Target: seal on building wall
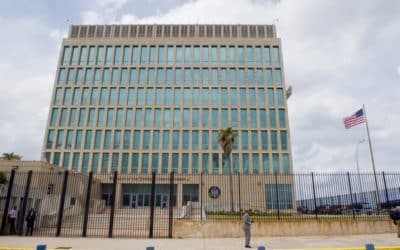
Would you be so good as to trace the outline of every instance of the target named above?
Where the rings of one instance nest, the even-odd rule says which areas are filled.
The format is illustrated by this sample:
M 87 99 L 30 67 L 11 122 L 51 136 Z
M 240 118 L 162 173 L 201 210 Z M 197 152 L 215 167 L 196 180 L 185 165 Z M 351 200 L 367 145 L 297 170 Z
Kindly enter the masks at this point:
M 208 191 L 209 197 L 213 198 L 214 199 L 220 198 L 218 197 L 221 195 L 221 191 L 218 186 L 211 186 Z

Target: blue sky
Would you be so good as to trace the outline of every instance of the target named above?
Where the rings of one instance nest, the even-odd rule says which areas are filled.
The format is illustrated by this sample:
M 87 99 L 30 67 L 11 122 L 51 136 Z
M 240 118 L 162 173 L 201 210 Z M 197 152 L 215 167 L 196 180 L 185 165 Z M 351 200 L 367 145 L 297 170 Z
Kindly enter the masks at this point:
M 14 152 L 22 155 L 25 160 L 39 160 L 61 41 L 65 37 L 70 24 L 169 23 L 192 23 L 275 24 L 282 42 L 286 84 L 293 86 L 294 94 L 288 101 L 294 171 L 355 171 L 355 152 L 358 141 L 366 137 L 365 127 L 361 125 L 345 131 L 341 119 L 351 114 L 362 106 L 366 105 L 375 157 L 377 171 L 399 171 L 400 114 L 397 110 L 400 105 L 400 14 L 400 1 L 392 0 L 381 1 L 373 0 L 345 1 L 315 0 L 296 1 L 292 0 L 272 1 L 252 0 L 199 0 L 195 1 L 117 0 L 53 1 L 4 0 L 0 2 L 0 79 L 0 152 Z M 361 171 L 371 171 L 371 167 L 367 143 L 361 143 L 359 153 Z

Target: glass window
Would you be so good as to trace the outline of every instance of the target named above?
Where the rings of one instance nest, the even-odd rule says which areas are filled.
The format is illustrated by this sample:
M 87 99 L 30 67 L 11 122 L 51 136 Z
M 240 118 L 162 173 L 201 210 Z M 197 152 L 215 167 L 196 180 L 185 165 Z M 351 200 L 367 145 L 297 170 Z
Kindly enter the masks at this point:
M 142 65 L 147 63 L 147 48 L 146 46 L 142 46 L 141 48 L 140 57 L 140 62 Z
M 51 149 L 53 146 L 53 142 L 55 138 L 54 137 L 55 133 L 54 130 L 49 130 L 47 138 L 46 147 L 46 149 Z
M 267 90 L 268 98 L 268 105 L 271 106 L 275 106 L 274 90 L 273 89 L 269 89 Z
M 146 105 L 150 106 L 153 105 L 154 100 L 153 95 L 154 97 L 153 91 L 154 93 L 154 89 L 152 88 L 147 88 L 146 99 Z
M 258 148 L 258 135 L 257 131 L 251 131 L 251 149 L 253 150 L 257 150 Z
M 173 131 L 172 138 L 172 149 L 174 150 L 179 149 L 179 142 L 180 140 L 179 135 L 179 131 Z
M 153 131 L 152 149 L 157 150 L 159 149 L 160 139 L 160 132 L 158 130 L 154 130 L 156 131 Z
M 199 109 L 193 109 L 192 112 L 192 122 L 191 127 L 194 128 L 198 128 L 199 126 Z
M 55 105 L 60 105 L 62 101 L 62 89 L 60 88 L 56 88 L 55 97 L 53 103 Z
M 112 85 L 116 85 L 118 84 L 118 80 L 119 74 L 118 68 L 113 68 L 112 71 Z
M 138 48 L 137 46 L 133 46 L 132 51 L 131 60 L 131 64 L 133 64 L 133 65 L 138 63 Z
M 196 150 L 199 149 L 199 132 L 197 131 L 192 131 L 191 136 L 192 134 L 192 150 Z
M 173 120 L 174 127 L 180 127 L 180 117 L 181 113 L 179 109 L 174 109 L 174 122 Z
M 145 85 L 146 77 L 146 72 L 145 68 L 140 68 L 139 71 L 139 84 L 143 85 L 144 83 Z
M 265 98 L 265 93 L 264 89 L 260 89 L 262 88 L 258 89 L 257 88 L 258 96 L 258 106 L 264 107 L 266 105 Z
M 220 50 L 220 63 L 222 64 L 226 64 L 226 57 L 227 53 L 226 52 L 226 48 L 225 46 L 221 46 L 219 52 Z
M 176 68 L 175 71 L 175 84 L 182 84 L 182 70 L 180 68 Z M 172 80 L 172 76 L 173 75 L 169 76 L 171 82 Z M 172 72 L 169 72 L 169 74 L 172 74 Z
M 130 130 L 126 130 L 124 131 L 123 144 L 123 149 L 130 149 L 130 144 L 131 132 Z
M 218 126 L 219 122 L 218 124 L 219 120 L 219 113 L 218 109 L 212 109 L 212 121 L 211 119 L 212 128 L 219 128 Z
M 128 97 L 127 104 L 130 106 L 134 104 L 134 96 L 135 98 L 134 88 L 128 88 L 128 94 L 127 99 Z
M 255 60 L 257 65 L 261 65 L 262 64 L 262 60 L 261 58 L 262 56 L 261 47 L 256 47 L 255 52 L 255 56 L 256 60 Z
M 78 56 L 78 47 L 73 47 L 72 50 L 72 54 L 70 64 L 73 65 L 77 64 Z
M 183 134 L 182 137 L 183 135 L 182 144 L 182 149 L 187 150 L 189 149 L 189 131 L 185 130 L 184 132 L 183 130 Z
M 94 84 L 98 85 L 99 84 L 101 83 L 101 70 L 98 68 L 96 68 L 94 72 Z
M 107 65 L 111 65 L 112 61 L 111 62 L 112 56 L 112 48 L 111 46 L 107 46 L 106 48 L 105 63 Z
M 166 128 L 170 128 L 171 124 L 171 113 L 170 109 L 164 109 L 164 114 L 163 127 Z
M 157 128 L 161 128 L 161 109 L 157 108 L 154 112 L 153 127 Z
M 144 106 L 145 102 L 144 101 L 144 88 L 139 88 L 137 89 L 137 93 L 136 104 L 139 106 Z
M 100 149 L 102 140 L 102 131 L 100 130 L 96 130 L 95 134 L 94 149 Z
M 69 126 L 75 126 L 76 124 L 76 120 L 77 110 L 76 108 L 72 108 L 70 112 L 69 122 Z
M 59 125 L 61 126 L 65 126 L 67 123 L 67 112 L 68 112 L 66 108 L 63 108 L 61 111 L 61 116 Z
M 211 69 L 211 83 L 215 85 L 218 83 L 218 70 L 216 68 L 212 68 L 214 69 Z
M 231 88 L 230 91 L 230 105 L 232 106 L 236 106 L 237 104 L 237 89 L 235 88 Z
M 84 153 L 83 156 L 82 163 L 82 167 L 81 172 L 83 173 L 87 173 L 88 171 L 89 157 L 89 153 Z
M 189 88 L 184 88 L 183 99 L 184 105 L 186 106 L 190 106 L 191 104 L 191 100 L 192 100 L 191 96 L 191 92 Z
M 191 79 L 191 69 L 189 68 L 185 68 L 184 71 L 184 84 L 190 84 L 192 82 Z
M 171 85 L 172 84 L 173 76 L 173 70 L 170 68 L 169 67 L 166 71 L 166 83 L 167 85 Z M 161 74 L 163 74 L 162 72 Z
M 239 72 L 239 78 L 238 80 L 239 84 L 244 85 L 245 83 L 245 70 L 243 69 L 239 69 L 238 74 Z
M 122 47 L 119 46 L 115 47 L 114 56 L 114 64 L 118 65 L 119 63 L 120 65 L 121 57 L 121 48 Z
M 142 145 L 143 145 L 142 149 L 149 149 L 150 147 L 150 132 L 151 131 L 147 130 L 143 132 L 143 141 Z
M 253 49 L 252 47 L 248 47 L 246 48 L 247 54 L 247 63 L 248 65 L 252 65 L 254 61 L 253 56 Z
M 123 65 L 127 65 L 129 61 L 129 59 L 130 47 L 128 46 L 124 46 L 123 54 L 122 63 Z
M 249 154 L 242 154 L 242 166 L 243 174 L 249 174 Z
M 62 59 L 62 65 L 64 65 L 68 64 L 70 53 L 70 47 L 66 47 L 68 46 L 64 47 Z
M 148 108 L 145 109 L 145 115 L 144 113 L 145 117 L 144 126 L 148 128 L 149 127 L 151 127 L 152 113 L 152 109 Z
M 152 65 L 156 62 L 155 59 L 155 53 L 156 49 L 155 46 L 151 46 L 150 48 L 149 55 L 149 64 Z
M 105 131 L 104 144 L 103 149 L 110 149 L 111 145 L 111 130 L 107 130 Z
M 284 109 L 279 109 L 278 114 L 279 112 L 279 127 L 282 128 L 286 128 L 286 124 L 285 111 Z
M 108 109 L 107 114 L 107 119 L 106 126 L 109 127 L 113 127 L 114 125 L 115 120 L 114 113 L 114 109 Z
M 119 88 L 118 95 L 118 105 L 123 106 L 121 105 L 125 105 L 125 88 Z
M 84 72 L 82 68 L 78 68 L 77 73 L 77 85 L 81 85 L 83 82 L 83 74 Z
M 276 69 L 275 71 L 274 69 L 274 74 L 275 84 L 280 85 L 282 85 L 281 76 L 281 71 L 280 69 Z
M 99 46 L 97 52 L 97 60 L 96 64 L 99 65 L 103 64 L 104 60 L 103 62 L 104 58 L 104 48 L 101 46 Z
M 236 81 L 236 70 L 231 68 L 230 70 L 229 68 L 229 79 L 230 77 L 229 81 L 231 85 L 235 85 Z
M 173 153 L 172 156 L 172 172 L 177 173 L 178 173 L 179 159 L 179 154 L 177 153 Z
M 182 93 L 181 95 L 182 90 L 179 88 L 175 88 L 174 93 L 174 105 L 177 106 L 181 105 L 181 99 Z
M 248 132 L 246 131 L 242 131 L 241 134 L 241 139 L 242 149 L 244 150 L 248 150 Z
M 267 85 L 272 85 L 272 70 L 270 69 L 268 69 L 264 72 L 266 72 L 266 79 Z
M 151 159 L 151 171 L 153 172 L 157 172 L 158 170 L 159 154 L 157 153 L 153 153 Z
M 57 125 L 58 117 L 58 109 L 54 108 L 53 108 L 51 112 L 50 126 L 55 126 Z
M 101 172 L 101 173 L 105 174 L 108 173 L 109 157 L 109 153 L 103 153 L 102 157 Z
M 196 46 L 194 48 L 194 63 L 195 65 L 199 65 L 200 61 L 200 47 Z
M 117 128 L 121 128 L 122 127 L 123 119 L 123 109 L 117 109 L 116 125 Z
M 86 48 L 87 47 L 83 46 L 81 48 L 81 53 L 79 57 L 79 65 L 86 64 L 87 52 Z
M 97 173 L 98 169 L 99 161 L 99 153 L 93 153 L 92 158 L 92 165 L 91 170 L 93 173 Z
M 207 109 L 203 109 L 202 112 L 202 124 L 203 128 L 209 128 L 209 110 Z
M 267 128 L 267 124 L 266 111 L 265 109 L 261 109 L 259 110 L 260 116 L 260 127 L 263 128 Z
M 120 149 L 121 143 L 121 132 L 120 130 L 116 130 L 115 132 L 114 130 L 114 136 L 113 149 Z
M 208 64 L 209 62 L 209 47 L 207 46 L 203 46 L 202 49 L 202 60 L 203 64 Z
M 281 172 L 279 170 L 279 155 L 277 154 L 272 154 L 272 159 L 273 169 L 273 173 L 277 173 Z
M 191 57 L 192 59 L 191 51 L 191 47 L 189 46 L 185 46 L 185 63 L 186 65 L 191 64 Z
M 279 65 L 280 64 L 279 53 L 279 48 L 277 47 L 273 47 L 273 62 L 275 65 Z
M 289 155 L 287 154 L 282 154 L 282 160 L 283 174 L 289 174 Z
M 82 91 L 81 104 L 84 105 L 88 105 L 89 103 L 89 88 L 83 88 Z M 56 99 L 57 97 L 57 91 L 56 93 Z
M 79 114 L 79 119 L 78 126 L 81 126 L 79 127 L 85 126 L 86 122 L 86 110 L 85 108 L 81 108 Z
M 190 173 L 197 174 L 198 174 L 198 169 L 199 165 L 198 160 L 199 162 L 199 156 L 196 152 L 196 154 L 192 154 L 192 172 Z
M 168 173 L 168 165 L 169 157 L 168 153 L 164 153 L 162 154 L 161 167 L 161 172 L 165 174 L 166 173 Z
M 202 91 L 202 106 L 208 106 L 210 104 L 209 101 L 209 90 L 205 88 L 203 88 Z
M 70 168 L 69 167 L 70 153 L 66 152 L 68 153 L 64 153 L 62 166 L 66 169 Z
M 257 114 L 256 109 L 250 109 L 250 128 L 257 128 Z
M 68 73 L 67 84 L 71 85 L 72 84 L 75 82 L 75 70 L 72 68 L 71 67 L 68 71 Z
M 237 51 L 238 55 L 238 64 L 240 65 L 244 65 L 244 48 L 242 47 L 238 47 Z
M 262 69 L 256 69 L 256 81 L 255 81 L 257 85 L 263 85 L 263 73 Z
M 135 127 L 137 128 L 141 128 L 142 126 L 143 121 L 142 118 L 142 109 L 136 108 L 135 115 Z
M 71 149 L 72 147 L 72 143 L 74 135 L 74 131 L 72 130 L 67 130 L 67 132 L 65 144 L 65 149 Z
M 274 128 L 278 127 L 276 125 L 276 113 L 275 109 L 269 109 L 269 116 L 270 124 L 270 128 Z
M 193 105 L 195 106 L 199 106 L 200 104 L 200 92 L 199 88 L 194 88 L 192 92 L 193 96 L 192 95 Z
M 228 110 L 226 109 L 222 109 L 221 112 L 221 126 L 222 128 L 226 128 L 229 124 L 228 114 Z
M 124 153 L 122 154 L 121 167 L 121 172 L 122 174 L 126 174 L 128 171 L 129 153 L 128 155 L 128 153 Z
M 247 110 L 245 109 L 240 109 L 240 119 L 241 127 L 243 128 L 247 128 L 248 125 L 247 120 Z
M 219 154 L 212 154 L 212 173 L 214 174 L 218 174 L 219 172 Z
M 105 121 L 104 116 L 105 112 L 103 108 L 99 108 L 98 111 L 97 122 L 97 126 L 100 127 L 104 126 L 105 125 Z
M 155 72 L 154 68 L 149 68 L 148 70 L 147 79 L 147 83 L 151 85 L 155 83 L 155 78 L 154 76 Z
M 259 172 L 259 155 L 257 154 L 252 154 L 252 162 L 253 170 L 253 174 L 258 174 Z
M 62 69 L 59 70 L 58 84 L 64 84 L 65 82 L 65 74 L 66 70 L 62 68 Z
M 103 75 L 103 84 L 107 84 L 110 83 L 110 72 L 109 68 L 104 68 Z
M 204 153 L 203 155 L 202 153 L 202 173 L 207 174 L 208 174 L 209 170 L 208 172 L 209 168 L 209 154 Z
M 136 130 L 134 132 L 133 147 L 133 149 L 140 149 L 140 135 L 141 135 L 140 131 Z
M 181 64 L 183 60 L 183 53 L 182 48 L 181 46 L 177 46 L 176 49 L 176 64 Z
M 170 146 L 170 132 L 168 131 L 163 131 L 163 148 L 164 150 L 168 150 L 170 148 L 169 144 Z
M 206 84 L 210 83 L 209 82 L 209 69 L 207 68 L 203 68 L 202 71 L 202 81 L 203 85 Z
M 277 89 L 276 91 L 277 105 L 280 106 L 284 106 L 284 102 L 283 89 Z
M 212 88 L 211 91 L 212 102 L 212 106 L 217 107 L 218 107 L 219 98 L 220 96 L 219 97 L 219 92 L 217 88 Z
M 213 65 L 216 65 L 217 63 L 217 48 L 216 46 L 212 46 L 211 49 L 211 61 Z
M 91 68 L 87 68 L 85 74 L 85 84 L 91 84 L 92 82 L 92 70 Z
M 139 155 L 138 153 L 134 153 L 132 154 L 131 165 L 131 169 L 132 167 L 131 171 L 133 174 L 137 174 L 138 173 L 139 159 Z
M 64 130 L 59 130 L 57 136 L 56 149 L 61 149 L 63 144 L 64 138 Z
M 206 150 L 209 149 L 209 132 L 207 131 L 203 131 L 202 134 L 202 149 Z
M 189 155 L 187 153 L 183 153 L 182 156 L 182 173 L 186 174 L 188 173 L 189 165 Z
M 115 105 L 116 103 L 116 88 L 110 88 L 109 100 L 108 98 L 108 100 L 110 105 Z
M 268 47 L 264 47 L 264 58 L 265 64 L 266 66 L 270 66 L 271 65 L 270 52 L 270 48 Z
M 137 83 L 137 75 L 136 70 L 135 68 L 131 68 L 130 71 L 130 85 L 135 85 L 133 84 Z
M 168 46 L 167 49 L 167 64 L 169 65 L 173 64 L 174 60 L 173 62 L 174 50 L 173 46 Z
M 159 46 L 158 49 L 158 64 L 164 64 L 165 60 L 165 47 L 163 46 Z
M 183 112 L 183 127 L 185 128 L 189 128 L 190 126 L 190 110 L 188 109 L 184 109 Z
M 231 46 L 229 48 L 229 63 L 230 65 L 234 65 L 236 60 L 235 49 L 235 47 Z
M 249 91 L 249 102 L 250 106 L 256 106 L 256 98 L 255 89 L 253 88 L 248 89 Z M 242 95 L 243 93 L 241 93 L 241 97 L 243 97 L 243 95 Z M 245 104 L 245 99 L 244 102 Z
M 238 110 L 236 109 L 232 109 L 231 112 L 231 123 L 233 127 L 238 127 Z M 237 142 L 234 146 L 234 147 L 236 150 L 235 145 L 237 145 Z
M 271 138 L 272 150 L 277 150 L 278 148 L 277 133 L 276 131 L 271 131 L 270 134 L 271 134 Z
M 263 173 L 265 174 L 269 174 L 269 155 L 267 154 L 262 154 L 262 163 Z
M 213 130 L 211 135 L 212 137 L 212 149 L 215 150 L 219 149 L 218 138 L 218 132 L 217 130 Z
M 287 135 L 286 131 L 280 131 L 281 148 L 282 150 L 286 150 L 288 149 L 287 144 Z

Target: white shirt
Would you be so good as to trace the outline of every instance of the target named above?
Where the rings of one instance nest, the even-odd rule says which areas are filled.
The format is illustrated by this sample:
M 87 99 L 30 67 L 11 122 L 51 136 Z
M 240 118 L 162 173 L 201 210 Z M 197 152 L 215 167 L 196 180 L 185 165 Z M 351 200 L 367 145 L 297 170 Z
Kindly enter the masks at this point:
M 13 208 L 8 214 L 10 218 L 16 218 L 16 212 Z

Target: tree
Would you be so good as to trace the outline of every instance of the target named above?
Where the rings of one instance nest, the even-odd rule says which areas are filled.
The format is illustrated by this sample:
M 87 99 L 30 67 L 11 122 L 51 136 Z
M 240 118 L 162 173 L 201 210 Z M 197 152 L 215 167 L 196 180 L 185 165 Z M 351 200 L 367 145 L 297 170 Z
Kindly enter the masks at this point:
M 3 153 L 1 158 L 0 156 L 1 161 L 2 160 L 21 160 L 22 158 L 23 157 L 17 154 L 13 154 L 15 153 L 13 152 L 9 153 Z
M 228 160 L 229 170 L 230 193 L 231 207 L 231 212 L 234 212 L 233 195 L 233 183 L 231 159 L 230 158 L 235 138 L 237 137 L 237 131 L 232 130 L 232 126 L 224 129 L 220 129 L 218 135 L 218 142 Z
M 0 184 L 6 184 L 8 182 L 7 177 L 3 172 L 0 172 Z

